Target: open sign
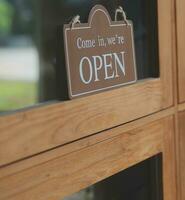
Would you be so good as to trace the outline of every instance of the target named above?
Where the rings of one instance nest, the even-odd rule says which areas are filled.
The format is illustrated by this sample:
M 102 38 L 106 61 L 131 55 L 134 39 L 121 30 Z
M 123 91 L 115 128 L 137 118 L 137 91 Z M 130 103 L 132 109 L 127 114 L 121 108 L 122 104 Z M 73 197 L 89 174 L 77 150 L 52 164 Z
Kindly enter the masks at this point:
M 133 29 L 132 22 L 125 23 L 125 21 L 112 21 L 106 9 L 102 5 L 97 5 L 91 10 L 87 24 L 76 24 L 73 26 L 70 24 L 64 26 L 65 53 L 66 59 L 66 64 L 68 79 L 68 85 L 69 97 L 72 98 L 118 87 L 136 82 L 137 79 L 134 46 L 133 35 Z

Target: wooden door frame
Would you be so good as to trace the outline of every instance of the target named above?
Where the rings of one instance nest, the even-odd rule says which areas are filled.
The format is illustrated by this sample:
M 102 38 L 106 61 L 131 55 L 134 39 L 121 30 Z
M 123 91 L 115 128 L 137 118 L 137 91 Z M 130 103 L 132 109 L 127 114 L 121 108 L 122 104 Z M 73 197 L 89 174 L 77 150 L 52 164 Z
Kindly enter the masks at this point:
M 8 199 L 21 200 L 25 199 L 50 200 L 60 199 L 87 187 L 108 177 L 138 163 L 159 153 L 163 153 L 163 178 L 164 200 L 176 200 L 176 194 L 175 160 L 174 131 L 174 118 L 171 114 L 175 111 L 171 109 L 159 114 L 155 114 L 150 117 L 146 117 L 127 124 L 128 125 L 122 125 L 117 127 L 72 143 L 52 150 L 7 166 L 0 170 L 0 200 Z
M 185 103 L 185 91 L 184 87 L 185 83 L 185 55 L 184 57 L 185 45 L 184 39 L 185 31 L 185 24 L 183 18 L 184 20 L 185 14 L 184 10 L 185 4 L 185 2 L 181 0 L 176 0 L 176 5 L 177 29 L 177 51 L 178 55 L 177 59 L 178 63 L 178 102 L 181 103 Z
M 176 0 L 176 21 L 177 43 L 177 84 L 178 82 L 177 89 L 177 108 L 178 112 L 176 115 L 176 146 L 177 174 L 177 190 L 178 198 L 179 200 L 183 200 L 185 197 L 185 191 L 184 193 L 185 185 L 184 177 L 185 175 L 185 168 L 184 170 L 185 162 L 184 155 L 185 137 L 184 139 L 185 129 L 184 123 L 185 117 L 185 88 L 184 90 L 185 82 L 185 60 L 184 56 L 185 46 L 185 38 L 184 40 L 185 29 L 184 24 L 185 26 L 184 20 L 183 20 L 185 16 L 185 2 L 181 0 Z

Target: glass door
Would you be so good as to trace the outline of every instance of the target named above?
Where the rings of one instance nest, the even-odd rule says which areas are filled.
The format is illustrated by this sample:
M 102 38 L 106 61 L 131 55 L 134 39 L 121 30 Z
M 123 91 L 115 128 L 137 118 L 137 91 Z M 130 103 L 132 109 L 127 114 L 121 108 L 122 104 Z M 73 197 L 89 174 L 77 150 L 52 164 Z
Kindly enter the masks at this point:
M 173 139 L 174 129 L 173 112 L 169 108 L 173 106 L 173 53 L 174 48 L 173 39 L 173 26 L 172 22 L 174 15 L 172 0 L 143 0 L 108 1 L 100 0 L 95 1 L 85 0 L 57 0 L 53 1 L 45 0 L 1 0 L 0 5 L 0 146 L 0 199 L 35 199 L 39 200 L 63 198 L 92 185 L 156 155 L 163 153 L 163 162 L 162 166 L 164 174 L 159 177 L 159 183 L 163 175 L 164 187 L 164 200 L 175 200 L 175 177 Z M 133 20 L 134 26 L 134 40 L 136 48 L 137 70 L 139 79 L 135 84 L 73 100 L 68 100 L 67 93 L 63 37 L 61 29 L 65 23 L 69 23 L 74 15 L 79 14 L 82 22 L 87 22 L 88 15 L 92 7 L 97 4 L 104 5 L 113 19 L 115 10 L 119 5 L 123 6 L 129 19 Z M 150 182 L 147 177 L 142 177 L 145 184 Z M 148 192 L 141 192 L 141 196 L 146 196 Z M 151 171 L 145 165 L 146 171 Z M 161 117 L 157 114 L 162 111 Z M 153 190 L 159 190 L 153 186 Z
M 1 1 L 1 6 L 5 8 L 2 14 L 5 18 L 6 28 L 1 27 L 1 49 L 0 53 L 1 65 L 0 78 L 1 82 L 0 98 L 1 96 L 0 105 L 1 114 L 0 121 L 0 127 L 2 138 L 11 137 L 18 132 L 21 136 L 9 141 L 5 139 L 2 146 L 1 165 L 13 162 L 13 161 L 45 151 L 78 139 L 134 120 L 151 114 L 172 106 L 173 102 L 172 88 L 172 54 L 173 48 L 172 35 L 172 26 L 171 22 L 172 16 L 171 0 L 166 0 L 165 2 L 153 0 L 149 2 L 145 1 L 121 1 L 73 1 L 69 0 L 63 1 L 21 1 L 14 0 L 10 1 Z M 129 19 L 133 20 L 136 50 L 137 66 L 139 81 L 135 84 L 106 92 L 70 101 L 66 99 L 66 81 L 63 39 L 63 35 L 57 29 L 65 23 L 70 22 L 71 18 L 77 14 L 81 16 L 82 22 L 86 22 L 90 9 L 96 4 L 102 4 L 107 8 L 112 18 L 113 18 L 116 8 L 120 5 L 124 7 Z M 34 139 L 39 138 L 46 131 L 45 140 L 38 142 Z M 58 139 L 55 141 L 50 141 L 54 134 Z M 13 145 L 18 142 L 21 145 Z M 24 108 L 19 110 L 15 112 L 18 108 Z M 34 148 L 31 147 L 34 141 Z M 22 150 L 23 145 L 26 150 Z M 12 152 L 9 151 L 11 146 Z

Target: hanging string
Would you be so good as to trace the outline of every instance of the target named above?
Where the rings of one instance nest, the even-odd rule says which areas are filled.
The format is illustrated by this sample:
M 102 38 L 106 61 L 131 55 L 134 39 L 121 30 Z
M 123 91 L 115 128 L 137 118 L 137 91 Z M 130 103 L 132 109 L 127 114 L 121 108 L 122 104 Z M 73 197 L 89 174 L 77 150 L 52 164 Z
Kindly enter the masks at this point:
M 117 18 L 119 13 L 122 14 L 123 19 L 126 25 L 130 24 L 129 23 L 127 19 L 126 14 L 121 6 L 120 6 L 116 9 L 115 14 L 115 21 L 117 21 Z

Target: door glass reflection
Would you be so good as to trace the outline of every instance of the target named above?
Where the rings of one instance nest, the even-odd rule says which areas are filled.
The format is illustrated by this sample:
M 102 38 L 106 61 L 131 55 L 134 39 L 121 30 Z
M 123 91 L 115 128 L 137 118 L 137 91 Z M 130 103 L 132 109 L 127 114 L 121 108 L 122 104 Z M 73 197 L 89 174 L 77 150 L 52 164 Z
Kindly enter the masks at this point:
M 33 1 L 15 1 L 1 0 L 0 3 L 0 111 L 10 110 L 19 108 L 34 104 L 38 101 L 38 97 L 39 61 L 39 57 L 38 50 L 35 43 L 34 38 L 34 24 Z
M 38 103 L 54 100 L 67 100 L 67 89 L 66 82 L 64 48 L 62 31 L 59 32 L 64 23 L 69 23 L 75 15 L 80 15 L 82 22 L 87 22 L 89 12 L 94 5 L 101 4 L 105 6 L 114 20 L 115 9 L 120 5 L 123 6 L 129 19 L 133 20 L 134 25 L 137 67 L 138 75 L 139 79 L 159 76 L 158 48 L 157 11 L 157 0 L 108 0 L 53 0 L 0 0 L 0 112 L 18 109 Z

